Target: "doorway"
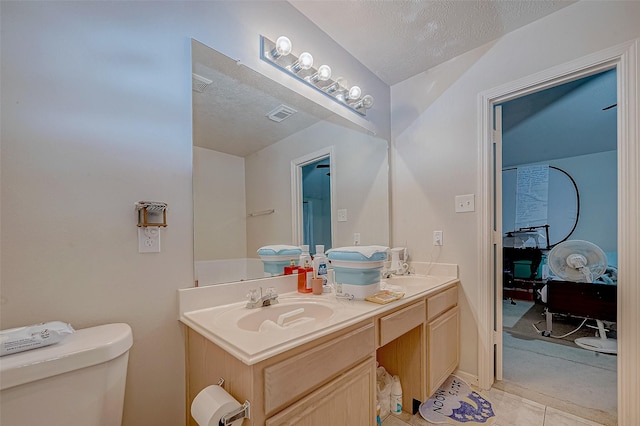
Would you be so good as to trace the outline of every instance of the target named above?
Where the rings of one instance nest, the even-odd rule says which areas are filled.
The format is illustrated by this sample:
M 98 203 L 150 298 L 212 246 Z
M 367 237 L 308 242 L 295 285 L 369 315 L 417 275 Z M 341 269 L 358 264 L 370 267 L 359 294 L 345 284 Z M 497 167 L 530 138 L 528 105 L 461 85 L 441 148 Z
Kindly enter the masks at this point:
M 331 170 L 329 157 L 325 157 L 318 160 L 302 166 L 302 188 L 303 210 L 303 244 L 308 245 L 310 250 L 310 255 L 315 255 L 315 247 L 318 245 L 323 245 L 325 250 L 332 248 L 331 231 L 331 197 L 330 184 Z
M 553 284 L 549 267 L 551 249 L 568 240 L 589 242 L 600 248 L 608 263 L 607 272 L 617 278 L 617 127 L 616 70 L 612 69 L 510 100 L 499 105 L 502 117 L 501 159 L 502 179 L 502 204 L 502 328 L 502 379 L 495 386 L 534 400 L 604 424 L 616 424 L 616 356 L 587 350 L 574 343 L 575 338 L 594 336 L 595 314 L 585 306 L 595 301 L 583 293 L 572 295 L 573 302 L 586 307 L 545 315 L 551 308 L 546 289 Z M 596 283 L 618 285 L 604 276 L 593 278 Z M 615 320 L 615 293 L 610 293 L 611 314 Z M 615 321 L 610 325 L 609 338 L 615 335 Z M 553 300 L 554 308 L 565 301 Z M 578 312 L 591 318 L 587 320 L 577 316 Z
M 502 323 L 502 310 L 498 308 L 502 302 L 502 282 L 501 271 L 497 270 L 496 254 L 500 252 L 501 244 L 500 231 L 495 222 L 496 196 L 496 186 L 501 185 L 499 174 L 494 174 L 496 162 L 500 163 L 494 141 L 494 122 L 493 107 L 508 100 L 614 68 L 617 72 L 618 124 L 617 158 L 618 170 L 618 229 L 623 230 L 618 233 L 618 265 L 620 269 L 617 291 L 617 322 L 625 326 L 618 331 L 617 382 L 618 394 L 618 424 L 634 424 L 640 416 L 640 408 L 637 403 L 639 391 L 637 385 L 640 375 L 640 354 L 637 348 L 640 343 L 640 316 L 636 308 L 640 305 L 640 287 L 634 285 L 640 277 L 640 268 L 638 264 L 640 224 L 635 208 L 640 202 L 640 178 L 637 173 L 640 162 L 639 138 L 637 116 L 640 106 L 640 95 L 638 89 L 638 62 L 639 40 L 633 40 L 543 71 L 478 94 L 479 152 L 479 216 L 479 243 L 478 280 L 483 291 L 478 304 L 479 337 L 478 346 L 478 385 L 484 389 L 489 389 L 502 372 L 502 338 L 496 325 Z
M 330 249 L 334 240 L 335 220 L 334 208 L 336 201 L 334 179 L 334 146 L 330 146 L 295 159 L 291 161 L 291 181 L 292 223 L 293 245 L 309 245 L 310 254 L 315 254 L 315 245 L 324 245 L 324 251 Z

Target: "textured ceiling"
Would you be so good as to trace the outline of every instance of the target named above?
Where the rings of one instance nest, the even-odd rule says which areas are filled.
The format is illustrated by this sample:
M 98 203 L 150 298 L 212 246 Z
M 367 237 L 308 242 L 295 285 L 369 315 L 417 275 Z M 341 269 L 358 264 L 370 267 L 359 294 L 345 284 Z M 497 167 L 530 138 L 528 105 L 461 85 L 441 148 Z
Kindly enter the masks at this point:
M 395 0 L 391 1 L 351 0 L 324 1 L 320 0 L 288 0 L 291 4 L 319 27 L 388 85 L 395 84 L 493 40 L 569 5 L 575 1 L 527 0 L 491 1 L 437 1 Z
M 567 6 L 574 1 L 549 1 L 545 0 L 523 1 L 416 1 L 334 0 L 330 1 L 290 0 L 291 4 L 312 21 L 386 83 L 392 85 L 502 36 L 507 33 Z M 193 128 L 195 145 L 243 157 L 276 142 L 321 120 L 340 121 L 342 125 L 352 125 L 316 104 L 194 40 L 192 44 L 193 73 L 214 81 L 203 93 L 193 91 Z M 300 111 L 281 123 L 275 123 L 267 119 L 266 114 L 282 103 Z
M 244 157 L 260 150 L 321 121 L 325 121 L 361 131 L 360 127 L 301 95 L 197 41 L 192 39 L 192 74 L 212 81 L 203 91 L 192 90 L 193 120 L 193 145 L 237 156 Z M 274 122 L 266 116 L 281 104 L 296 110 L 294 114 L 280 122 Z M 194 87 L 199 80 L 194 78 Z

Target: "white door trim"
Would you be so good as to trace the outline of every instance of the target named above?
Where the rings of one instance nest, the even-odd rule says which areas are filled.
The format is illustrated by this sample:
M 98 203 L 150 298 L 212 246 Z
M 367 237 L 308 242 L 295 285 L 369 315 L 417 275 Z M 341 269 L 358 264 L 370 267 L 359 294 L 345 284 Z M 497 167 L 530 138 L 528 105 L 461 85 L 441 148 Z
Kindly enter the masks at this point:
M 618 424 L 636 424 L 640 419 L 640 406 L 637 402 L 640 395 L 640 277 L 640 222 L 638 212 L 640 208 L 640 140 L 638 119 L 640 111 L 638 48 L 640 39 L 636 39 L 478 94 L 478 125 L 479 191 L 478 240 L 480 257 L 477 271 L 481 288 L 478 309 L 479 344 L 478 349 L 478 383 L 484 390 L 492 386 L 494 379 L 494 315 L 496 297 L 494 289 L 492 235 L 495 194 L 493 188 L 493 173 L 494 169 L 492 147 L 493 105 L 612 68 L 617 68 L 618 134 L 618 283 Z
M 302 167 L 306 165 L 327 157 L 329 158 L 330 169 L 330 191 L 331 213 L 331 239 L 335 242 L 336 216 L 334 211 L 336 204 L 335 183 L 335 158 L 333 146 L 328 146 L 319 150 L 291 160 L 291 181 L 292 219 L 292 245 L 303 245 L 302 200 Z

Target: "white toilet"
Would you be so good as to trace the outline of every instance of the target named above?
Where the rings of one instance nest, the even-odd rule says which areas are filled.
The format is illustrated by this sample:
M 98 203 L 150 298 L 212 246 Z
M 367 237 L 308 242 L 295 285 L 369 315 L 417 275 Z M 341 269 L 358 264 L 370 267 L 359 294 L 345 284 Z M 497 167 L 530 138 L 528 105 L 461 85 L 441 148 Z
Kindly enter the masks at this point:
M 42 425 L 53 426 L 72 425 L 95 426 L 121 426 L 129 350 L 132 345 L 132 333 L 129 324 L 114 323 L 78 330 L 57 344 L 1 357 L 0 362 L 0 426 L 35 426 Z

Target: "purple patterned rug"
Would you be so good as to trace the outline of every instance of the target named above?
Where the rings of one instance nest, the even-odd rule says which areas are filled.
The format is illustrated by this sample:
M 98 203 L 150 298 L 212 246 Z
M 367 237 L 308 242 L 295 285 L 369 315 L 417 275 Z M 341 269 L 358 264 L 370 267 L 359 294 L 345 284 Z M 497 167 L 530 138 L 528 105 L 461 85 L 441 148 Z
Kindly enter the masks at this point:
M 467 383 L 452 374 L 429 399 L 420 405 L 419 410 L 421 416 L 426 420 L 433 423 L 457 425 L 463 424 L 468 425 L 492 425 L 495 421 L 495 414 L 489 401 L 483 395 L 473 390 Z

